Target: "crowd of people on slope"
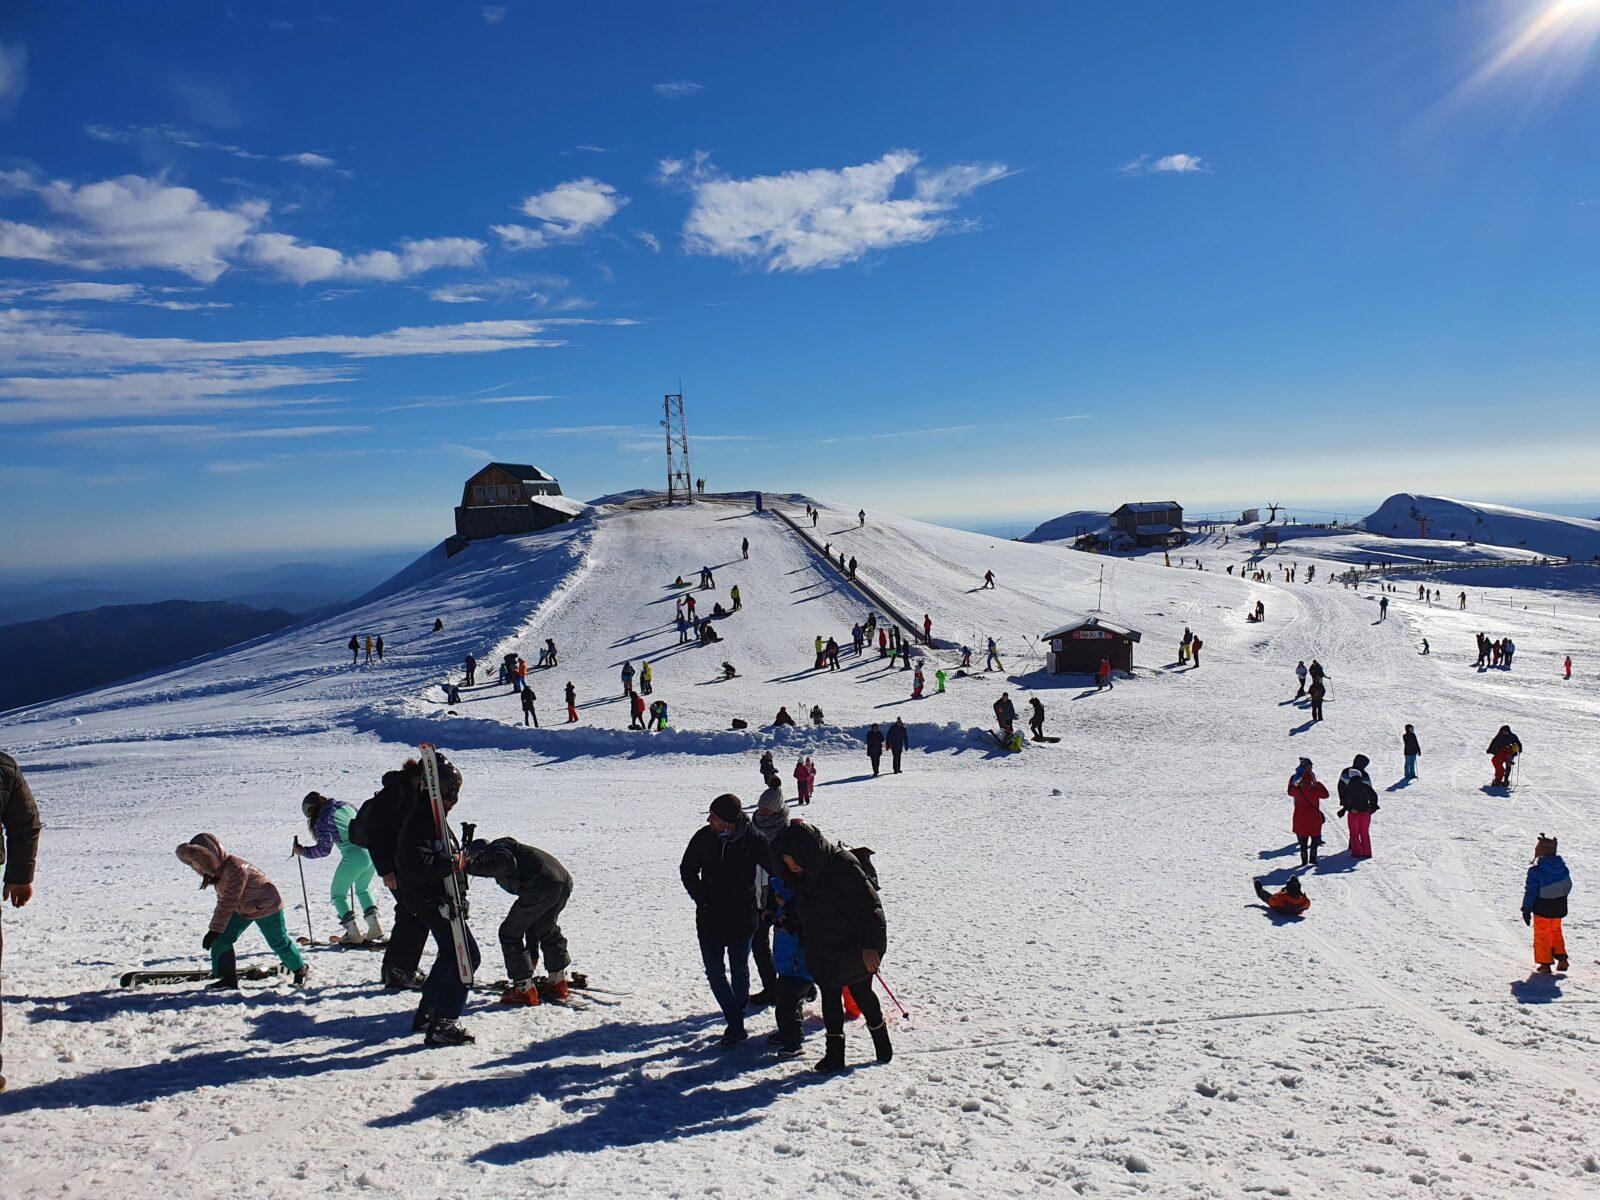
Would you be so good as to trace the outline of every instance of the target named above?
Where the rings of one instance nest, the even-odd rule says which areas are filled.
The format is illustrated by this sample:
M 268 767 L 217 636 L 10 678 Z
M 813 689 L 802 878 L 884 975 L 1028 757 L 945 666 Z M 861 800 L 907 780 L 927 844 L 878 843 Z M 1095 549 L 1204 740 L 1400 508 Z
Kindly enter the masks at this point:
M 1507 636 L 1490 640 L 1485 633 L 1480 632 L 1476 634 L 1477 654 L 1475 665 L 1479 670 L 1486 670 L 1492 667 L 1507 670 L 1511 669 L 1516 647 L 1512 638 Z M 1570 674 L 1570 665 L 1566 668 Z
M 365 665 L 372 665 L 375 660 L 381 664 L 384 659 L 384 638 L 380 635 L 365 634 L 367 635 L 352 635 L 346 646 L 352 654 L 352 667 L 362 665 L 362 654 L 364 649 L 365 657 Z

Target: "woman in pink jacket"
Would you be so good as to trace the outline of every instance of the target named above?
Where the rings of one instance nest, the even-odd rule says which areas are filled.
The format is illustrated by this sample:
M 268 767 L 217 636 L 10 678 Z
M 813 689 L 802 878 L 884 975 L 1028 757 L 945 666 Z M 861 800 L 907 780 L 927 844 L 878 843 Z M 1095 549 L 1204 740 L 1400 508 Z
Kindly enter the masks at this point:
M 238 985 L 234 947 L 237 939 L 252 923 L 258 925 L 264 937 L 299 986 L 305 982 L 308 966 L 287 932 L 281 896 L 269 879 L 256 867 L 225 851 L 214 834 L 202 833 L 176 848 L 176 856 L 201 876 L 201 888 L 212 887 L 216 893 L 216 905 L 202 946 L 210 952 L 214 979 L 206 990 L 235 989 Z

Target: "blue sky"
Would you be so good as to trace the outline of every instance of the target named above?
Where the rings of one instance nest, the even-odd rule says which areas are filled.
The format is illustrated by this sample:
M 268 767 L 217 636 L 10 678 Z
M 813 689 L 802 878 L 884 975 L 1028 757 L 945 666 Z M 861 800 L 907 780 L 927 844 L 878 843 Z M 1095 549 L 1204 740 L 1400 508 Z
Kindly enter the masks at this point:
M 427 544 L 447 533 L 462 478 L 489 457 L 539 462 L 580 497 L 660 482 L 659 397 L 683 381 L 696 471 L 715 489 L 794 490 L 914 515 L 993 527 L 1160 492 L 1200 509 L 1266 501 L 1332 509 L 1407 489 L 1506 501 L 1596 497 L 1600 185 L 1600 2 L 1554 4 L 860 5 L 497 5 L 9 5 L 0 26 L 0 520 L 10 561 L 33 566 L 187 554 Z

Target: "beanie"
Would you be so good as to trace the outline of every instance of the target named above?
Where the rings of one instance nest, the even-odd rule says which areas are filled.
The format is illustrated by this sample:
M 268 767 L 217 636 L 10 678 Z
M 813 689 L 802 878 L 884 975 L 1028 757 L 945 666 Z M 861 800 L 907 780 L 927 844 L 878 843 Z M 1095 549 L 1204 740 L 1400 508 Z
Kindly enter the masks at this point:
M 738 797 L 730 793 L 726 793 L 714 798 L 709 809 L 711 814 L 726 822 L 735 823 L 743 816 L 742 803 Z

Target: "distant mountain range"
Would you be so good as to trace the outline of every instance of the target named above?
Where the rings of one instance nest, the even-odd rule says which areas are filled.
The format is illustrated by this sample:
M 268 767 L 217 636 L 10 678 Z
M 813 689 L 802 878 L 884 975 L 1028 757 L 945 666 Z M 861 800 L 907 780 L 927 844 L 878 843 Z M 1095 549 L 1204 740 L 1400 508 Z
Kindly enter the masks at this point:
M 1020 541 L 1035 543 L 1073 540 L 1081 534 L 1105 530 L 1110 526 L 1110 513 L 1088 510 L 1077 510 L 1045 521 L 1029 533 L 1021 536 Z
M 282 609 L 261 610 L 238 604 L 173 600 L 152 604 L 109 606 L 0 627 L 0 711 L 73 693 L 178 663 L 291 625 L 300 618 Z
M 1502 505 L 1434 496 L 1403 493 L 1391 496 L 1359 524 L 1369 532 L 1398 537 L 1417 538 L 1424 525 L 1418 518 L 1426 518 L 1426 538 L 1461 542 L 1466 541 L 1522 549 L 1549 556 L 1591 559 L 1600 554 L 1600 521 L 1556 515 Z

